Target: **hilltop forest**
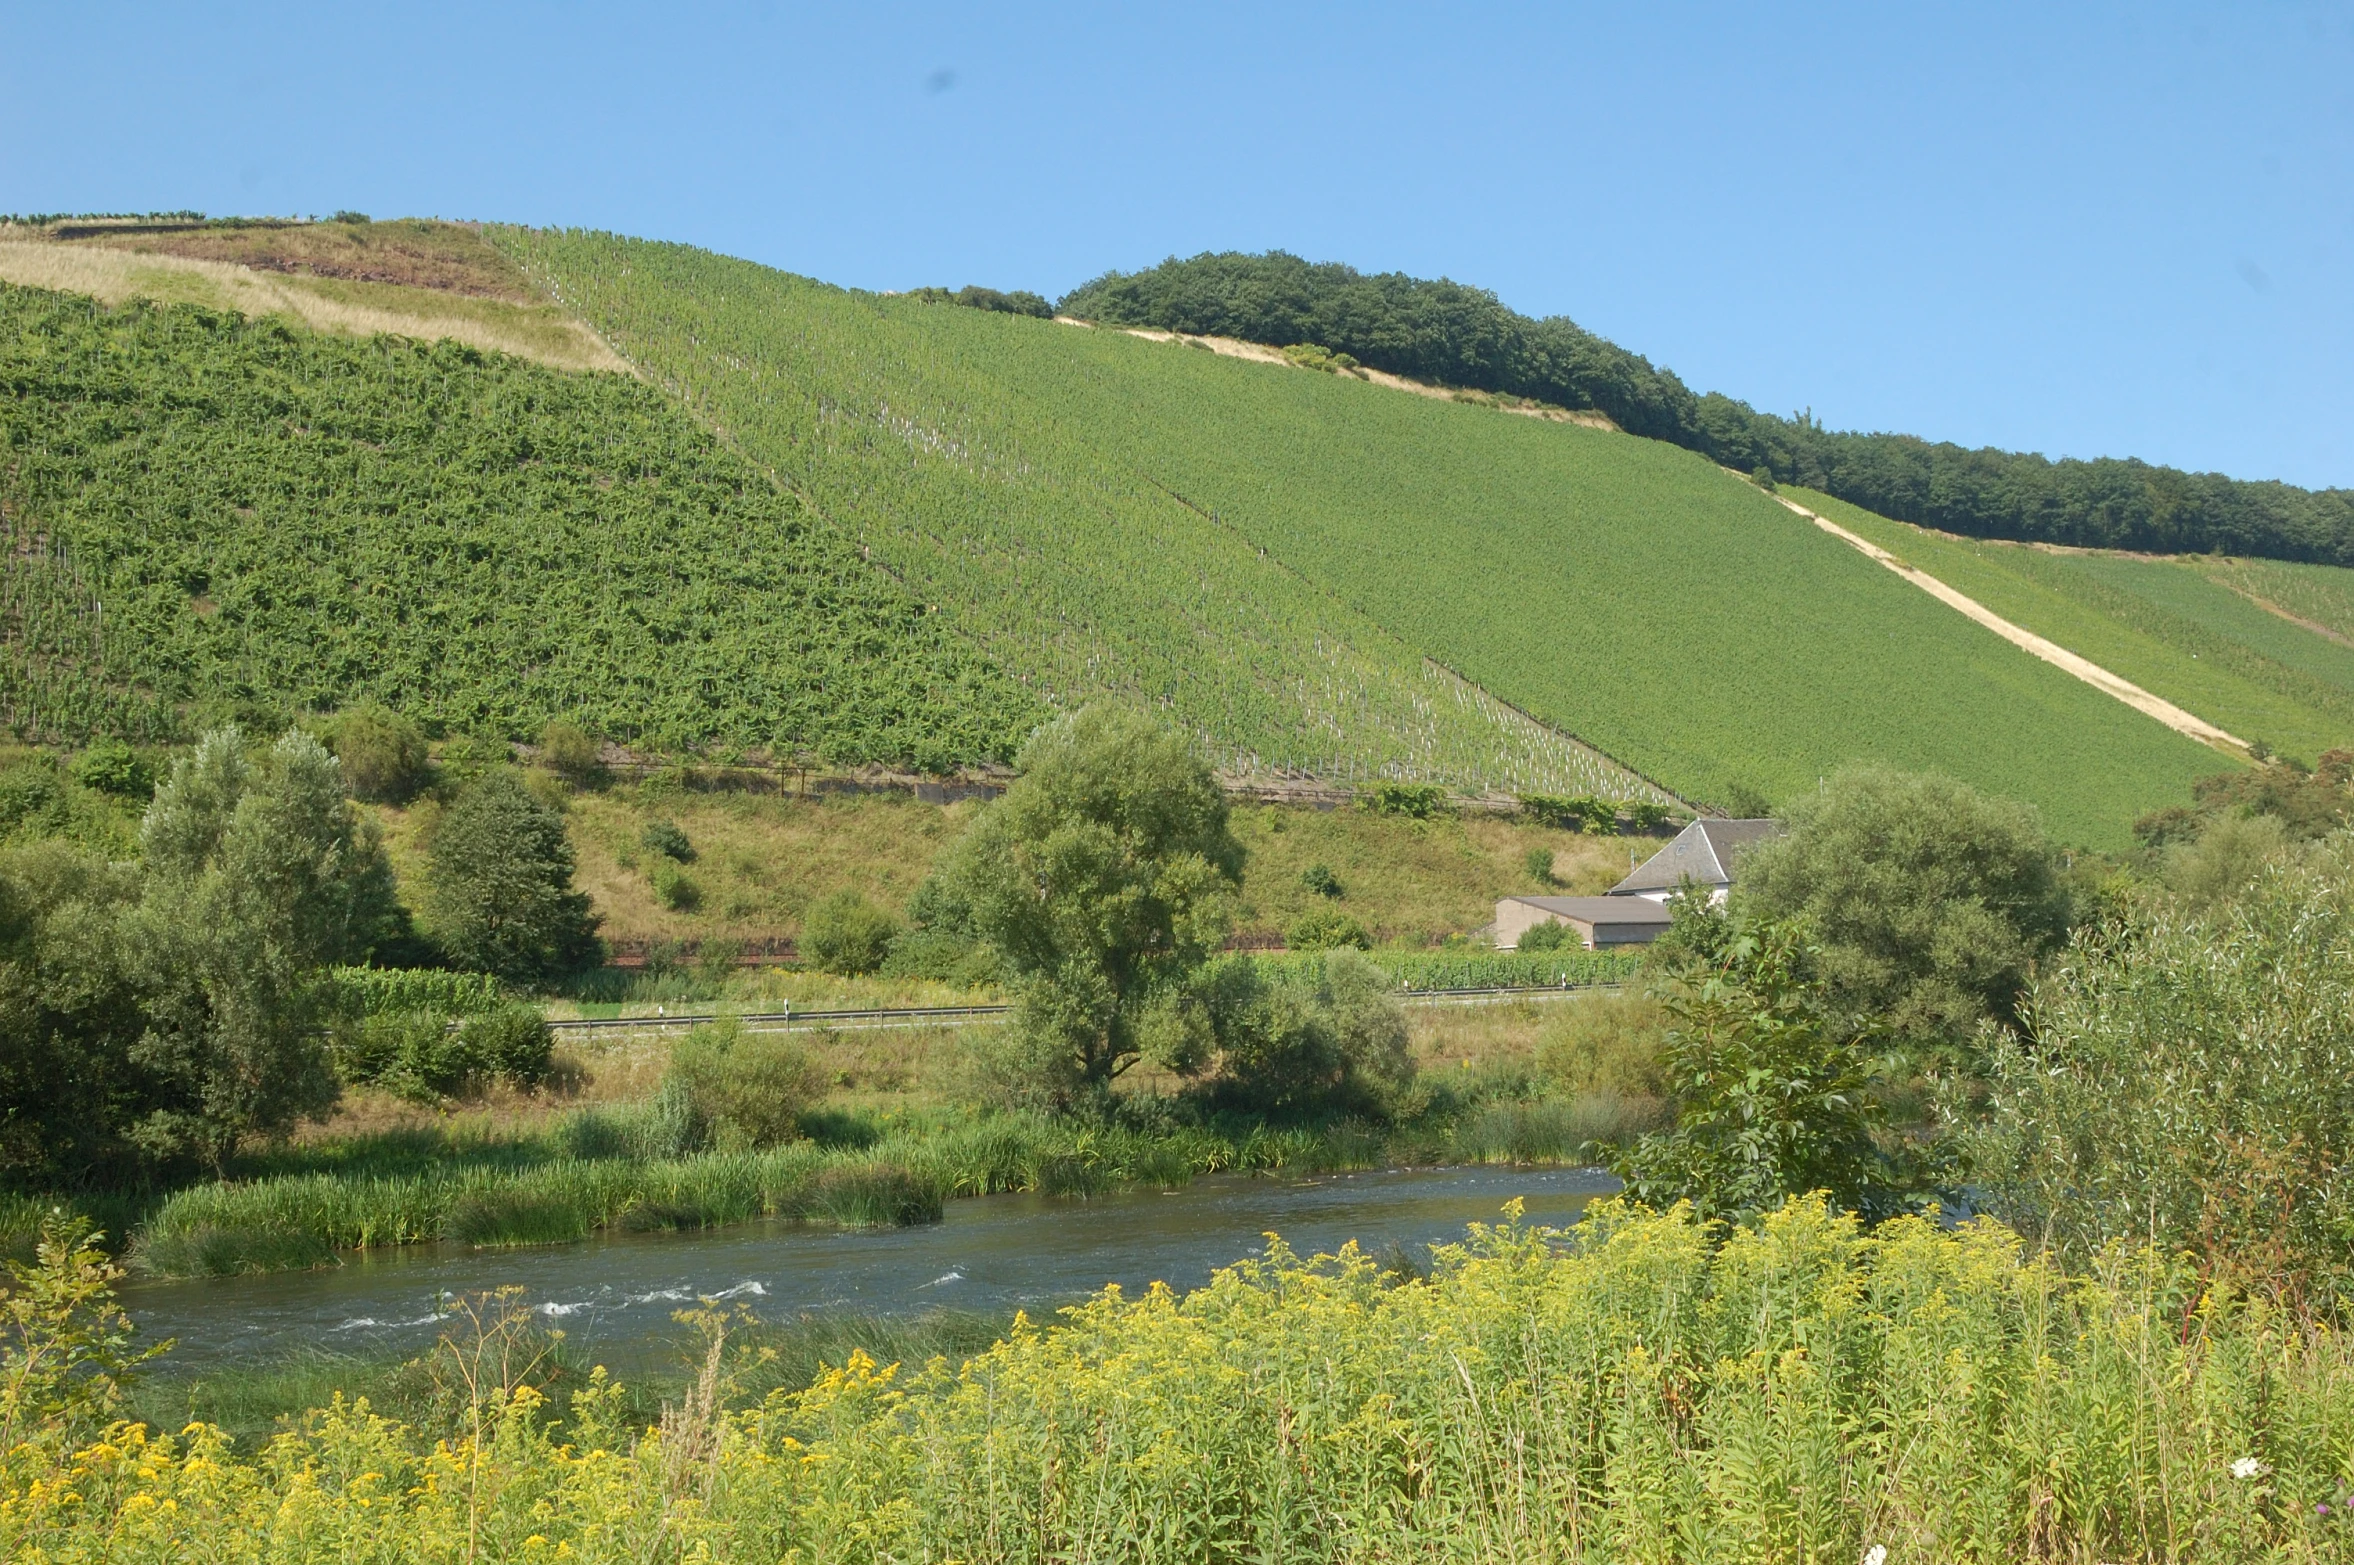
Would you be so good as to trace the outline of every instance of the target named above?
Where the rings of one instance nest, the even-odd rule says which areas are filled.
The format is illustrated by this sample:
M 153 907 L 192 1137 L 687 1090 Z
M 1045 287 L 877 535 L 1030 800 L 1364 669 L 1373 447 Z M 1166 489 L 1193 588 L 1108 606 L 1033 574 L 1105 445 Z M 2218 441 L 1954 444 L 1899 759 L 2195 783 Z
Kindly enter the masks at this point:
M 1695 394 L 1672 372 L 1585 330 L 1566 317 L 1529 318 L 1477 287 L 1392 273 L 1371 275 L 1278 252 L 1204 254 L 1130 274 L 1109 272 L 1059 301 L 1061 314 L 1108 324 L 1231 337 L 1277 346 L 1314 344 L 1389 373 L 1600 411 L 1629 432 L 1671 442 L 1746 473 L 1762 469 L 1885 516 L 1969 536 L 2175 553 L 2224 553 L 2354 565 L 2354 490 L 2317 490 L 2186 472 L 2129 459 L 2063 460 L 1929 441 L 1906 434 L 1834 432 L 1803 416 L 1783 419 L 1718 393 Z

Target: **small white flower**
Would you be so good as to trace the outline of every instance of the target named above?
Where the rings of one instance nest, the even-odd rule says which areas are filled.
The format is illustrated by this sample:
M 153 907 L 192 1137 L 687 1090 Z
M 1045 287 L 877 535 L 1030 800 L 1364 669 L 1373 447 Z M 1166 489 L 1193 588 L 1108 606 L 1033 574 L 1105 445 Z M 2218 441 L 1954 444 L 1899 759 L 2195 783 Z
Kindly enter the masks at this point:
M 1884 1544 L 1875 1544 L 1869 1548 L 1863 1556 L 1862 1565 L 1885 1565 L 1888 1551 Z
M 2231 1465 L 2230 1471 L 2236 1479 L 2247 1480 L 2266 1475 L 2269 1471 L 2268 1467 L 2257 1458 L 2250 1456 L 2235 1460 Z

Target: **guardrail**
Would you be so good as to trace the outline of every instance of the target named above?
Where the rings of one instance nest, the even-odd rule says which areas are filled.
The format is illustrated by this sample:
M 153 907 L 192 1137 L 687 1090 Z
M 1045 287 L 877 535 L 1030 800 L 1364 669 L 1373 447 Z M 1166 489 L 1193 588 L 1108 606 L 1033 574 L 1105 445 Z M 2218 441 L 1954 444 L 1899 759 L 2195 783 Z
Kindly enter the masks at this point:
M 1012 1012 L 1009 1004 L 954 1006 L 853 1009 L 787 1009 L 779 1012 L 666 1014 L 653 1016 L 552 1020 L 547 1025 L 556 1033 L 663 1031 L 731 1019 L 755 1031 L 801 1027 L 846 1030 L 900 1026 L 908 1027 L 960 1020 L 993 1020 Z M 1479 1003 L 1485 1001 L 1558 998 L 1591 990 L 1618 989 L 1616 982 L 1605 981 L 1570 985 L 1466 988 L 1402 991 L 1398 998 L 1406 1004 Z

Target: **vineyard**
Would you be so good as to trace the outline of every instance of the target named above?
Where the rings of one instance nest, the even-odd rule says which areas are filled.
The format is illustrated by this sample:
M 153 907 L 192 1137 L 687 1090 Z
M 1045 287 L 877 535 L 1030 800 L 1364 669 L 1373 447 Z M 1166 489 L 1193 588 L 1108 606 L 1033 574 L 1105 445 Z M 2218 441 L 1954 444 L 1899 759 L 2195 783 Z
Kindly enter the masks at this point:
M 505 228 L 490 235 L 636 364 L 863 544 L 1033 686 L 1068 701 L 1111 690 L 1159 705 L 1243 763 L 1629 797 L 1566 732 L 1685 797 L 1720 800 L 1748 786 L 1782 797 L 1859 757 L 1936 770 L 2039 804 L 2055 831 L 2077 842 L 2120 842 L 2125 824 L 2222 760 L 1983 632 L 1694 455 L 1666 445 L 1386 391 L 1347 377 L 1252 363 L 1129 335 L 840 290 L 682 247 Z
M 1792 497 L 2013 620 L 2243 738 L 2261 741 L 2310 763 L 2321 751 L 2354 743 L 2354 647 L 2330 638 L 2330 620 L 2354 626 L 2354 571 L 2340 567 L 2191 557 L 2175 560 L 2043 549 L 1950 537 L 1879 517 L 1824 495 L 1792 488 Z M 2318 632 L 2285 616 L 2293 613 L 2326 627 Z
M 1205 738 L 1222 766 L 1238 771 L 1299 770 L 1344 780 L 1405 776 L 1463 786 L 1637 799 L 1660 796 L 1621 767 L 1469 685 L 1320 582 L 1304 577 L 1239 531 L 1203 514 L 1106 441 L 1107 377 L 1160 363 L 1180 352 L 1012 315 L 850 293 L 685 247 L 493 229 L 560 300 L 582 313 L 644 371 L 864 545 L 1028 683 L 1068 704 L 1107 694 L 1160 710 Z
M 556 714 L 617 737 L 669 747 L 732 746 L 936 768 L 1007 755 L 1043 710 L 915 598 L 652 389 L 621 375 L 568 375 L 450 342 L 356 341 L 184 306 L 102 308 L 85 299 L 0 284 L 0 622 L 0 712 L 18 738 L 76 741 L 102 731 L 159 740 L 227 715 L 265 723 L 375 698 L 447 732 L 529 737 Z

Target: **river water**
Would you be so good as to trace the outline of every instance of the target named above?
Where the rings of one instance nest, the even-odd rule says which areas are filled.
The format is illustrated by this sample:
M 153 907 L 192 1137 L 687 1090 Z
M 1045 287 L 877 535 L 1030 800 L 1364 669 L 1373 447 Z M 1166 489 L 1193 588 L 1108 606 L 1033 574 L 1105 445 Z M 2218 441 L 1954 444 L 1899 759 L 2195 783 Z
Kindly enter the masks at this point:
M 762 1223 L 692 1234 L 618 1236 L 570 1246 L 480 1251 L 442 1245 L 352 1256 L 336 1268 L 268 1276 L 132 1284 L 122 1297 L 146 1337 L 178 1339 L 168 1363 L 175 1373 L 319 1350 L 368 1356 L 424 1352 L 444 1328 L 443 1305 L 450 1297 L 519 1286 L 525 1302 L 590 1356 L 619 1364 L 676 1337 L 671 1313 L 702 1298 L 741 1301 L 769 1321 L 813 1314 L 884 1316 L 942 1310 L 1045 1313 L 1115 1283 L 1133 1291 L 1160 1280 L 1182 1291 L 1207 1283 L 1214 1270 L 1258 1251 L 1273 1231 L 1301 1255 L 1333 1250 L 1352 1239 L 1377 1256 L 1398 1244 L 1419 1263 L 1430 1245 L 1461 1239 L 1466 1223 L 1496 1220 L 1507 1200 L 1524 1198 L 1528 1221 L 1564 1225 L 1618 1182 L 1597 1170 L 1483 1167 L 1378 1172 L 1299 1179 L 1205 1177 L 1180 1190 L 1131 1192 L 1085 1199 L 1010 1194 L 950 1202 L 943 1222 L 905 1229 L 847 1232 Z

